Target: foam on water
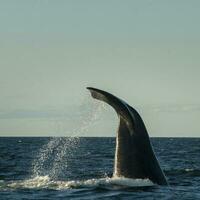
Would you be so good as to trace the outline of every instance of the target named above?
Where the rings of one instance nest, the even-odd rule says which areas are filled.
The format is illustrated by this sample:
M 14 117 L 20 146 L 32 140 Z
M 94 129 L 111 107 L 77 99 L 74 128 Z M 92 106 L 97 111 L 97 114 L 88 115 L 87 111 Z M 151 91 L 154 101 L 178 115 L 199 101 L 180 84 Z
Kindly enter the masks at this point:
M 21 181 L 15 181 L 4 184 L 4 188 L 17 189 L 48 189 L 61 190 L 81 188 L 102 187 L 116 186 L 116 185 L 120 186 L 131 187 L 145 187 L 154 186 L 154 184 L 148 179 L 133 179 L 121 177 L 117 177 L 109 178 L 109 177 L 97 179 L 92 179 L 76 181 L 59 181 L 51 180 L 49 176 L 38 176 L 34 178 Z

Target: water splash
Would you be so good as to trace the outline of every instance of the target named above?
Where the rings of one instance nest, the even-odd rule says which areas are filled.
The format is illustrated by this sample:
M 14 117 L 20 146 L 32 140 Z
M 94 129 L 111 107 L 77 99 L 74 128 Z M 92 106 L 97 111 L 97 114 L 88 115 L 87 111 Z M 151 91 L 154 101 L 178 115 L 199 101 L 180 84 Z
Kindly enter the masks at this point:
M 77 127 L 72 130 L 67 130 L 65 135 L 70 135 L 70 137 L 54 137 L 50 139 L 48 143 L 43 146 L 35 159 L 32 164 L 33 167 L 32 172 L 32 177 L 36 177 L 48 175 L 52 179 L 56 179 L 64 170 L 64 168 L 66 172 L 68 167 L 68 160 L 77 150 L 80 144 L 79 135 L 84 136 L 88 130 L 91 125 L 98 121 L 100 115 L 105 108 L 105 104 L 100 103 L 96 101 L 92 101 L 87 98 L 81 105 L 79 110 L 77 114 Z M 62 120 L 65 121 L 63 118 L 62 116 Z
M 110 178 L 109 177 L 97 179 L 91 179 L 79 181 L 57 181 L 53 180 L 48 176 L 37 176 L 33 178 L 21 181 L 15 181 L 7 183 L 4 184 L 4 188 L 11 189 L 22 189 L 26 188 L 31 189 L 41 189 L 46 188 L 44 189 L 64 190 L 74 188 L 98 188 L 96 187 L 115 188 L 112 186 L 127 187 L 147 187 L 154 186 L 154 184 L 148 179 L 132 179 L 120 177 Z

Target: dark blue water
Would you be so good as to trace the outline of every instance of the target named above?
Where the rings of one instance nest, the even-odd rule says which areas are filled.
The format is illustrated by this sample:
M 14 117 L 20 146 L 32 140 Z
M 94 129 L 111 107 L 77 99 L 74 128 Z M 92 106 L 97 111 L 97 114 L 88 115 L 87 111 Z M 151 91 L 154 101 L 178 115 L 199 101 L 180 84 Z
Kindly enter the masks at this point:
M 115 138 L 0 138 L 0 199 L 88 199 L 180 199 L 200 199 L 200 139 L 196 138 L 151 138 L 154 149 L 160 163 L 168 179 L 170 186 L 161 186 L 153 185 L 144 187 L 147 182 L 135 181 L 135 187 L 126 186 L 122 184 L 123 180 L 112 180 L 108 177 L 112 174 L 113 169 L 115 142 Z

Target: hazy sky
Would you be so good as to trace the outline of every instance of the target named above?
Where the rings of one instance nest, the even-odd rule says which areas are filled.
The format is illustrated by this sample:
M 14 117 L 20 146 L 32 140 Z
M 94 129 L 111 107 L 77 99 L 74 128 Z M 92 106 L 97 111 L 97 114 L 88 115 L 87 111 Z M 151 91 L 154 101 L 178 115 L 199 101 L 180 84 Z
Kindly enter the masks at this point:
M 17 1 L 4 0 L 0 2 L 0 136 L 21 136 L 66 135 L 115 136 L 118 121 L 114 111 L 108 107 L 100 113 L 91 110 L 99 109 L 99 105 L 93 105 L 85 88 L 87 86 L 97 87 L 115 94 L 128 102 L 132 106 L 137 108 L 145 122 L 150 136 L 200 136 L 200 27 L 199 23 L 200 15 L 200 0 L 195 0 L 97 0 L 51 0 L 21 0 Z M 89 119 L 89 115 L 98 115 L 93 122 Z M 87 130 L 83 127 L 89 122 L 90 126 Z M 77 129 L 83 129 L 82 133 Z M 87 118 L 86 123 L 83 118 Z

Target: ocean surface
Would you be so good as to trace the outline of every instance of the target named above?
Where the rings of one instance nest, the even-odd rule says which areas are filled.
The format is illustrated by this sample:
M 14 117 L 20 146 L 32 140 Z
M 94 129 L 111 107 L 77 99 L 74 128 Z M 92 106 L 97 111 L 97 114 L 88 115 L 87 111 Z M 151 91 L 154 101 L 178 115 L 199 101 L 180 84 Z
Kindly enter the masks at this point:
M 76 137 L 70 138 L 13 138 L 0 137 L 0 200 L 23 199 L 122 199 L 169 199 L 178 200 L 183 199 L 187 200 L 192 199 L 200 199 L 200 138 L 150 138 L 160 164 L 166 175 L 170 185 L 168 186 L 162 186 L 154 185 L 150 180 L 133 180 L 122 178 L 111 178 L 113 170 L 115 143 L 115 138 L 80 138 Z

